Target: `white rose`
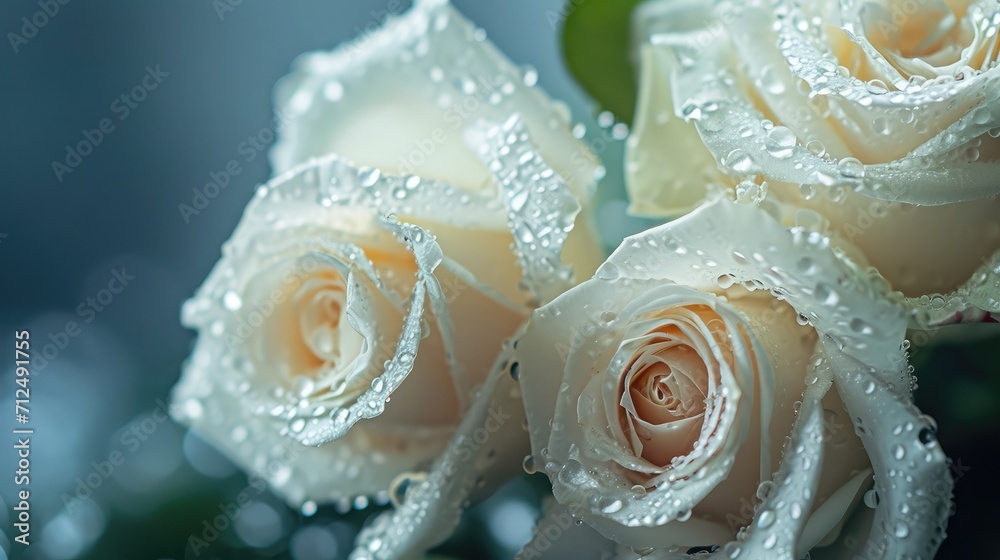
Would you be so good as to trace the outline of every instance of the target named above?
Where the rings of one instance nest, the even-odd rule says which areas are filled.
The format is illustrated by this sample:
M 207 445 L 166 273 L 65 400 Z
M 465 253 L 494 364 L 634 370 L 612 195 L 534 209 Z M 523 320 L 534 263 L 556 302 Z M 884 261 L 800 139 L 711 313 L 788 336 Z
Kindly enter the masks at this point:
M 270 158 L 278 173 L 315 157 L 334 152 L 357 164 L 381 169 L 385 172 L 439 180 L 471 193 L 492 186 L 497 175 L 479 153 L 485 146 L 477 122 L 503 123 L 516 114 L 549 168 L 563 178 L 584 208 L 567 242 L 564 257 L 582 279 L 591 275 L 601 261 L 601 254 L 593 250 L 600 243 L 589 218 L 590 202 L 602 169 L 593 153 L 571 133 L 568 107 L 552 100 L 536 85 L 539 78 L 533 67 L 518 68 L 485 38 L 485 31 L 468 21 L 445 0 L 417 0 L 412 10 L 387 21 L 382 29 L 334 51 L 305 53 L 297 59 L 294 71 L 279 82 L 275 91 L 278 116 L 284 122 Z M 473 270 L 479 277 L 489 272 Z
M 899 298 L 886 293 L 884 282 L 859 269 L 817 233 L 783 226 L 760 207 L 718 199 L 677 220 L 626 239 L 594 276 L 535 312 L 515 350 L 533 450 L 528 465 L 549 475 L 556 500 L 604 535 L 634 549 L 657 548 L 657 557 L 686 558 L 685 553 L 721 547 L 719 558 L 801 558 L 811 547 L 830 543 L 873 480 L 878 501 L 868 543 L 888 557 L 931 557 L 941 541 L 950 503 L 950 480 L 943 453 L 933 436 L 933 424 L 912 405 L 904 344 L 908 311 Z M 943 484 L 947 493 L 936 492 L 932 483 Z
M 983 296 L 981 284 L 961 286 L 971 278 L 990 274 L 997 285 L 996 261 L 983 267 L 983 260 L 1000 250 L 1000 140 L 1000 70 L 996 70 L 1000 11 L 995 2 L 887 1 L 776 3 L 740 0 L 715 4 L 700 0 L 679 0 L 645 4 L 636 11 L 634 24 L 642 75 L 635 124 L 628 148 L 628 183 L 635 213 L 658 216 L 686 211 L 704 197 L 706 182 L 767 184 L 768 194 L 820 213 L 833 233 L 856 245 L 896 290 L 913 297 L 957 292 L 951 308 L 997 312 L 1000 289 Z M 742 188 L 759 199 L 763 187 Z M 730 178 L 719 178 L 719 168 Z
M 481 390 L 505 341 L 523 322 L 531 309 L 571 286 L 574 263 L 586 273 L 602 259 L 599 248 L 579 235 L 568 266 L 560 260 L 580 207 L 574 192 L 584 195 L 593 189 L 595 159 L 571 134 L 566 117 L 445 2 L 425 0 L 372 36 L 332 53 L 310 54 L 284 85 L 279 118 L 289 119 L 273 157 L 279 169 L 292 168 L 258 190 L 206 282 L 184 307 L 183 322 L 201 335 L 173 396 L 182 413 L 178 416 L 246 469 L 260 474 L 289 502 L 344 500 L 387 491 L 396 476 L 428 468 L 444 451 L 477 395 L 488 405 L 491 395 Z M 453 128 L 435 128 L 449 106 L 411 106 L 388 119 L 380 103 L 445 98 L 477 108 Z M 490 76 L 499 101 L 456 89 L 473 68 Z M 421 146 L 422 137 L 433 143 L 426 161 L 401 170 L 393 163 Z M 521 435 L 506 447 L 517 466 L 527 447 L 519 419 L 510 421 Z M 548 157 L 564 168 L 557 174 Z

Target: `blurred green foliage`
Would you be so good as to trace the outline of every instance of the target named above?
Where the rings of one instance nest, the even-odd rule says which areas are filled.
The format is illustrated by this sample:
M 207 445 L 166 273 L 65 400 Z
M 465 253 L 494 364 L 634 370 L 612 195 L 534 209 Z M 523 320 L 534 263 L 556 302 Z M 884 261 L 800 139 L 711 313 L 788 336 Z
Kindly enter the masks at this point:
M 610 111 L 621 121 L 631 124 L 637 95 L 636 74 L 629 54 L 629 33 L 631 11 L 643 0 L 567 0 L 563 10 L 562 46 L 566 63 L 575 78 L 603 109 Z

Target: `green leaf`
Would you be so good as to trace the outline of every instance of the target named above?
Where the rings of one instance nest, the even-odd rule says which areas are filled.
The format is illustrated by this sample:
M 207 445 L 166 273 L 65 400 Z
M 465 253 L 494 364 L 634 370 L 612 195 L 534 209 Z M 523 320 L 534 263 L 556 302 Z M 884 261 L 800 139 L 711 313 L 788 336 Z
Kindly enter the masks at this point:
M 631 123 L 637 94 L 635 70 L 629 56 L 629 36 L 631 11 L 643 0 L 567 0 L 563 10 L 564 19 L 562 33 L 562 43 L 564 56 L 571 73 L 584 88 L 599 104 L 601 108 L 612 112 L 620 120 Z

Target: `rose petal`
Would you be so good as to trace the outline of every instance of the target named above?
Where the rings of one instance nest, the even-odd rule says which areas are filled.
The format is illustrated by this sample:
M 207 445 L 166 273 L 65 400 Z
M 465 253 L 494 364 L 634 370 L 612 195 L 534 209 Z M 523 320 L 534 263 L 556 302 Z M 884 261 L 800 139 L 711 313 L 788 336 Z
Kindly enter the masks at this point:
M 820 478 L 824 444 L 822 408 L 820 402 L 832 384 L 831 372 L 820 364 L 807 373 L 807 379 L 815 379 L 807 387 L 803 396 L 802 405 L 791 434 L 784 460 L 774 478 L 778 488 L 765 498 L 755 510 L 755 514 L 744 542 L 727 544 L 717 556 L 736 555 L 741 558 L 786 557 L 802 557 L 808 550 L 799 546 L 799 538 L 806 524 L 806 517 L 802 514 L 811 510 L 812 503 Z
M 387 21 L 384 27 L 355 43 L 331 52 L 308 53 L 300 59 L 294 72 L 277 86 L 276 112 L 285 123 L 271 156 L 275 169 L 283 171 L 314 157 L 336 152 L 355 163 L 388 172 L 441 180 L 461 190 L 454 197 L 493 189 L 496 171 L 487 166 L 497 158 L 495 154 L 480 155 L 488 138 L 478 131 L 481 122 L 504 123 L 515 114 L 532 140 L 530 148 L 566 183 L 583 208 L 589 208 L 597 177 L 604 170 L 586 145 L 572 135 L 566 106 L 550 100 L 544 92 L 534 86 L 538 74 L 532 69 L 517 69 L 445 0 L 420 0 L 407 13 Z M 581 219 L 569 237 L 564 257 L 582 277 L 589 276 L 601 260 L 596 233 L 588 219 Z M 505 285 L 489 282 L 486 272 L 464 263 L 477 277 L 503 291 Z
M 869 264 L 876 267 L 893 289 L 911 297 L 953 292 L 980 267 L 984 256 L 1000 250 L 1000 196 L 988 199 L 935 206 L 922 206 L 874 200 L 850 191 L 842 191 L 842 200 L 834 200 L 818 192 L 807 199 L 802 197 L 799 186 L 770 182 L 769 187 L 774 198 L 822 215 L 831 224 L 813 228 L 845 241 L 863 254 Z
M 442 256 L 440 250 L 429 234 L 424 233 L 421 228 L 386 218 L 382 223 L 410 247 L 420 268 L 417 281 L 410 296 L 409 309 L 397 342 L 394 353 L 384 367 L 384 371 L 372 380 L 371 387 L 346 406 L 337 406 L 324 418 L 309 418 L 301 430 L 292 429 L 293 437 L 305 445 L 320 445 L 340 438 L 360 420 L 377 416 L 384 411 L 387 398 L 397 389 L 412 369 L 420 343 L 422 329 L 421 322 L 429 285 L 438 286 L 433 276 L 433 269 L 440 263 Z M 292 424 L 312 414 L 311 410 L 302 412 L 291 420 Z M 443 318 L 438 316 L 438 323 L 443 322 Z
M 778 44 L 791 72 L 805 81 L 812 94 L 812 104 L 797 103 L 805 94 L 776 74 L 772 90 L 784 89 L 767 105 L 768 80 L 763 65 L 758 73 L 766 81 L 747 92 L 745 82 L 728 70 L 734 44 L 744 49 L 762 42 L 746 30 L 762 27 L 745 24 L 748 19 L 775 20 L 767 7 L 738 4 L 716 12 L 727 33 L 706 44 L 698 42 L 698 34 L 677 34 L 655 40 L 672 46 L 682 62 L 673 72 L 671 83 L 678 115 L 693 121 L 710 152 L 727 173 L 740 178 L 756 174 L 787 183 L 823 186 L 848 186 L 865 196 L 881 200 L 936 205 L 993 196 L 1000 192 L 992 178 L 997 161 L 970 158 L 972 143 L 1000 124 L 1000 119 L 987 108 L 1000 93 L 997 73 L 988 72 L 952 83 L 929 84 L 918 92 L 908 91 L 890 95 L 873 95 L 866 86 L 841 75 L 828 54 L 796 26 L 809 21 L 794 8 L 782 7 L 790 13 L 780 21 Z M 895 123 L 900 110 L 914 116 L 895 125 L 890 141 L 858 126 L 878 121 Z M 812 139 L 831 144 L 825 150 L 837 156 L 834 160 L 813 154 L 805 145 Z M 831 135 L 818 120 L 832 109 L 839 131 Z M 839 158 L 852 155 L 869 163 L 858 168 L 840 165 Z M 779 118 L 778 126 L 769 129 L 760 125 L 766 118 Z M 840 152 L 838 137 L 846 137 L 849 153 Z M 766 64 L 770 57 L 748 57 L 752 64 Z M 785 72 L 776 60 L 768 72 Z M 915 140 L 912 144 L 897 147 L 893 142 Z M 972 109 L 982 106 L 985 110 L 974 115 Z
M 668 47 L 660 45 L 646 44 L 640 48 L 640 88 L 636 111 L 635 123 L 626 145 L 626 181 L 630 201 L 629 212 L 645 216 L 675 215 L 690 210 L 704 198 L 704 186 L 708 179 L 718 178 L 719 171 L 714 159 L 703 145 L 695 127 L 675 115 L 670 80 L 670 75 L 675 65 Z M 679 169 L 685 172 L 674 173 Z
M 896 372 L 885 372 L 875 375 L 868 366 L 827 344 L 827 354 L 831 362 L 836 386 L 868 451 L 875 473 L 875 490 L 879 498 L 874 521 L 866 550 L 881 550 L 886 557 L 932 557 L 945 537 L 945 529 L 950 512 L 953 485 L 944 454 L 934 435 L 933 424 L 915 407 L 910 399 L 885 380 L 893 377 Z
M 871 280 L 869 276 L 838 256 L 825 236 L 796 227 L 786 228 L 763 210 L 751 205 L 733 203 L 720 198 L 679 219 L 628 238 L 598 271 L 598 277 L 643 280 L 665 278 L 687 286 L 710 291 L 719 289 L 720 276 L 726 275 L 725 283 L 744 282 L 751 289 L 779 290 L 781 295 L 820 332 L 831 337 L 844 347 L 845 352 L 875 367 L 889 367 L 897 357 L 884 355 L 879 349 L 898 347 L 907 319 L 901 302 Z
M 853 510 L 861 498 L 862 492 L 871 483 L 872 473 L 871 469 L 865 469 L 857 474 L 832 495 L 812 513 L 804 527 L 798 543 L 798 550 L 809 550 L 816 546 L 826 546 L 834 542 L 839 535 L 840 529 L 847 523 L 849 516 L 849 512 Z
M 561 256 L 580 209 L 580 204 L 560 175 L 553 170 L 536 150 L 520 117 L 514 115 L 499 126 L 482 122 L 477 132 L 482 136 L 480 154 L 496 177 L 508 212 L 508 223 L 513 234 L 514 246 L 522 272 L 522 287 L 533 295 L 536 302 L 545 303 L 572 286 L 573 269 L 563 264 Z
M 565 507 L 550 497 L 543 501 L 542 516 L 535 525 L 531 539 L 514 558 L 521 560 L 562 560 L 568 558 L 590 558 L 604 560 L 612 560 L 617 557 L 617 553 L 620 547 L 617 543 L 606 538 L 586 524 L 577 521 L 577 516 L 581 512 Z
M 754 302 L 784 300 L 847 355 L 882 367 L 883 382 L 893 384 L 900 398 L 908 398 L 909 375 L 900 370 L 905 361 L 901 346 L 908 316 L 901 298 L 888 292 L 882 280 L 858 269 L 831 247 L 827 238 L 799 227 L 787 228 L 763 209 L 719 198 L 685 217 L 627 239 L 599 270 L 596 278 L 568 292 L 534 314 L 519 349 L 534 459 L 543 463 L 557 499 L 591 514 L 582 518 L 607 536 L 638 547 L 690 543 L 683 535 L 691 522 L 716 525 L 721 542 L 733 534 L 718 522 L 695 516 L 684 522 L 668 522 L 685 516 L 683 507 L 699 508 L 728 475 L 738 449 L 748 449 L 744 437 L 760 438 L 761 480 L 769 480 L 770 438 L 780 440 L 786 432 L 772 426 L 790 425 L 791 408 L 782 404 L 798 387 L 784 378 L 805 367 L 804 358 L 793 358 L 779 345 L 798 339 L 763 318 L 768 306 L 756 310 Z M 715 307 L 724 321 L 729 304 L 741 310 L 740 326 L 745 322 L 752 348 L 733 353 L 747 361 L 732 368 L 739 373 L 756 372 L 764 397 L 746 396 L 760 412 L 762 428 L 752 428 L 749 418 L 734 424 L 719 423 L 733 445 L 702 455 L 713 458 L 692 484 L 676 475 L 653 480 L 640 495 L 630 494 L 619 472 L 654 473 L 653 466 L 634 456 L 635 441 L 608 433 L 623 397 L 609 389 L 628 368 L 633 351 L 622 352 L 625 344 L 649 344 L 642 321 L 630 331 L 618 331 L 641 315 L 639 309 L 668 309 L 693 302 Z M 831 424 L 829 460 L 805 452 L 800 459 L 814 470 L 831 468 L 838 476 L 826 476 L 810 490 L 810 503 L 798 507 L 798 525 L 786 529 L 786 547 L 796 546 L 809 516 L 814 519 L 810 540 L 831 533 L 853 500 L 839 500 L 855 469 L 864 468 L 862 448 L 844 448 L 835 423 L 839 402 L 833 399 L 819 411 L 822 425 Z M 753 388 L 753 380 L 728 388 L 732 396 Z M 733 298 L 730 304 L 711 302 L 723 293 Z M 677 331 L 678 340 L 693 341 L 691 334 Z M 723 332 L 743 332 L 731 324 Z M 705 291 L 695 297 L 687 286 Z M 620 469 L 608 469 L 608 462 L 618 462 Z M 766 535 L 757 545 L 758 551 L 769 540 Z M 744 456 L 739 475 L 746 472 Z M 817 383 L 807 375 L 806 385 Z M 655 533 L 642 526 L 657 526 Z
M 916 298 L 907 298 L 907 304 L 912 310 L 910 327 L 916 329 L 926 329 L 964 322 L 979 322 L 992 315 L 1000 314 L 1000 250 L 998 250 L 974 273 L 969 280 L 952 293 L 943 295 L 927 296 Z
M 513 348 L 508 346 L 498 357 L 493 370 L 444 451 L 429 472 L 412 476 L 405 490 L 396 489 L 396 493 L 402 492 L 401 504 L 394 510 L 381 514 L 359 534 L 351 560 L 404 558 L 418 555 L 442 542 L 452 533 L 468 501 L 473 498 L 478 486 L 485 485 L 491 490 L 520 470 L 522 458 L 527 450 L 522 424 L 524 420 L 520 389 L 508 373 L 509 361 L 513 355 Z
M 444 0 L 418 0 L 410 11 L 386 21 L 385 26 L 335 51 L 307 53 L 298 60 L 295 70 L 276 87 L 277 114 L 286 121 L 272 154 L 272 164 L 282 172 L 313 157 L 335 152 L 359 164 L 398 174 L 414 174 L 441 181 L 475 192 L 490 183 L 491 173 L 476 157 L 477 146 L 467 146 L 463 133 L 481 119 L 499 123 L 518 113 L 546 161 L 563 176 L 576 195 L 586 202 L 591 196 L 598 162 L 585 145 L 572 135 L 565 107 L 550 100 L 537 86 L 537 72 L 515 67 L 480 31 Z
M 754 366 L 746 361 L 750 351 L 734 352 L 741 361 L 733 366 L 734 373 L 724 373 L 716 398 L 727 402 L 707 411 L 699 447 L 670 471 L 670 482 L 654 480 L 638 494 L 616 464 L 636 472 L 663 472 L 663 468 L 636 457 L 608 428 L 605 410 L 618 406 L 617 397 L 604 404 L 609 392 L 601 387 L 607 382 L 617 396 L 618 373 L 624 370 L 633 351 L 619 349 L 613 333 L 618 327 L 598 320 L 604 305 L 616 306 L 614 302 L 633 302 L 624 308 L 618 305 L 618 321 L 631 322 L 650 311 L 692 304 L 711 306 L 724 317 L 735 313 L 714 296 L 654 279 L 615 283 L 596 278 L 568 292 L 533 314 L 526 335 L 519 340 L 518 355 L 523 355 L 521 377 L 532 443 L 533 459 L 541 464 L 552 481 L 554 495 L 561 502 L 591 513 L 585 520 L 607 536 L 639 546 L 662 546 L 674 534 L 668 521 L 684 516 L 725 477 L 732 465 L 730 458 L 748 435 L 750 409 L 741 399 L 744 389 L 752 403 Z M 682 532 L 698 529 L 723 534 L 724 526 L 693 518 L 683 524 Z M 594 363 L 607 364 L 607 372 L 588 376 L 571 373 L 592 371 Z M 586 441 L 591 445 L 588 450 L 573 443 Z M 569 354 L 565 366 L 559 354 Z M 563 396 L 582 395 L 579 400 Z M 561 379 L 552 372 L 564 372 Z

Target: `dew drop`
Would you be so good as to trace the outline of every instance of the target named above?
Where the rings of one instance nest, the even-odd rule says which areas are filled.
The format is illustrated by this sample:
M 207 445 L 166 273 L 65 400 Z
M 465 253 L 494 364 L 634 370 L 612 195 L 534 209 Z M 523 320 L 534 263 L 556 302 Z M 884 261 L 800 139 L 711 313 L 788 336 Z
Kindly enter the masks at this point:
M 761 482 L 756 491 L 756 495 L 758 499 L 762 500 L 766 500 L 776 489 L 776 485 L 773 481 L 768 480 Z
M 898 538 L 905 538 L 909 533 L 909 528 L 905 523 L 901 522 L 896 522 L 894 529 L 894 535 Z
M 822 157 L 826 154 L 826 150 L 825 146 L 821 141 L 817 140 L 810 140 L 806 145 L 807 150 L 814 155 L 818 157 Z
M 850 323 L 850 328 L 853 332 L 866 335 L 872 334 L 873 330 L 865 321 L 859 318 L 853 318 Z
M 868 508 L 875 509 L 879 502 L 878 494 L 873 488 L 864 493 L 863 499 L 864 503 Z
M 303 503 L 300 509 L 303 516 L 309 517 L 313 516 L 317 512 L 318 508 L 317 503 L 314 501 L 310 500 Z
M 736 281 L 735 277 L 729 274 L 722 274 L 717 279 L 717 284 L 720 288 L 724 289 L 728 289 L 734 285 Z
M 849 157 L 845 157 L 838 162 L 838 169 L 843 176 L 851 178 L 863 178 L 865 174 L 865 169 L 863 164 L 857 158 Z
M 585 470 L 582 464 L 578 461 L 574 459 L 569 459 L 558 472 L 557 477 L 560 483 L 569 486 L 581 486 L 586 480 Z
M 919 432 L 918 437 L 920 442 L 925 445 L 929 444 L 935 440 L 935 436 L 934 432 L 931 428 L 925 427 Z
M 790 129 L 784 126 L 775 126 L 766 134 L 765 146 L 770 155 L 777 158 L 786 158 L 792 155 L 794 146 L 796 145 L 796 136 Z
M 615 513 L 619 511 L 623 508 L 623 503 L 620 499 L 616 499 L 610 500 L 606 498 L 601 502 L 601 511 L 606 514 L 610 514 Z
M 816 297 L 824 306 L 831 307 L 835 306 L 839 301 L 839 296 L 835 290 L 823 283 L 819 283 L 815 288 L 814 293 Z
M 724 164 L 733 170 L 739 173 L 748 173 L 752 171 L 754 167 L 754 163 L 750 155 L 742 149 L 737 148 L 731 151 L 725 159 Z
M 617 279 L 620 275 L 618 268 L 613 262 L 607 261 L 597 271 L 596 275 L 599 279 L 606 280 L 612 280 Z
M 323 95 L 330 101 L 338 101 L 343 97 L 344 91 L 344 87 L 339 81 L 333 80 L 325 84 L 323 88 Z
M 538 72 L 534 67 L 530 66 L 524 66 L 522 69 L 522 80 L 525 85 L 529 87 L 533 87 L 537 83 L 538 79 Z
M 303 397 L 310 395 L 314 391 L 315 385 L 314 381 L 310 377 L 304 376 L 297 376 L 294 381 L 295 392 L 298 396 Z
M 779 72 L 774 65 L 768 65 L 762 69 L 759 81 L 759 85 L 765 89 L 768 93 L 775 95 L 779 95 L 785 92 L 785 85 L 781 78 Z
M 247 439 L 248 435 L 248 431 L 246 427 L 242 426 L 235 426 L 230 433 L 230 439 L 235 443 L 241 443 Z
M 890 131 L 887 119 L 883 117 L 876 117 L 872 122 L 872 130 L 877 134 L 882 135 L 886 135 L 890 133 Z
M 358 169 L 358 176 L 360 183 L 363 187 L 371 187 L 378 181 L 381 171 L 376 168 L 363 167 Z
M 763 543 L 763 548 L 769 550 L 773 548 L 777 541 L 777 536 L 775 533 L 771 533 L 765 539 Z
M 904 459 L 905 455 L 905 448 L 901 445 L 898 444 L 893 447 L 893 456 L 896 460 L 900 460 Z
M 229 290 L 224 294 L 223 299 L 223 304 L 226 309 L 230 311 L 238 311 L 242 306 L 242 300 L 240 296 L 233 290 Z
M 982 106 L 975 110 L 972 116 L 972 119 L 975 124 L 982 125 L 988 123 L 992 117 L 991 112 L 989 108 L 985 106 Z
M 866 83 L 866 88 L 868 92 L 874 95 L 882 95 L 888 93 L 888 88 L 883 80 L 877 79 L 872 79 Z

